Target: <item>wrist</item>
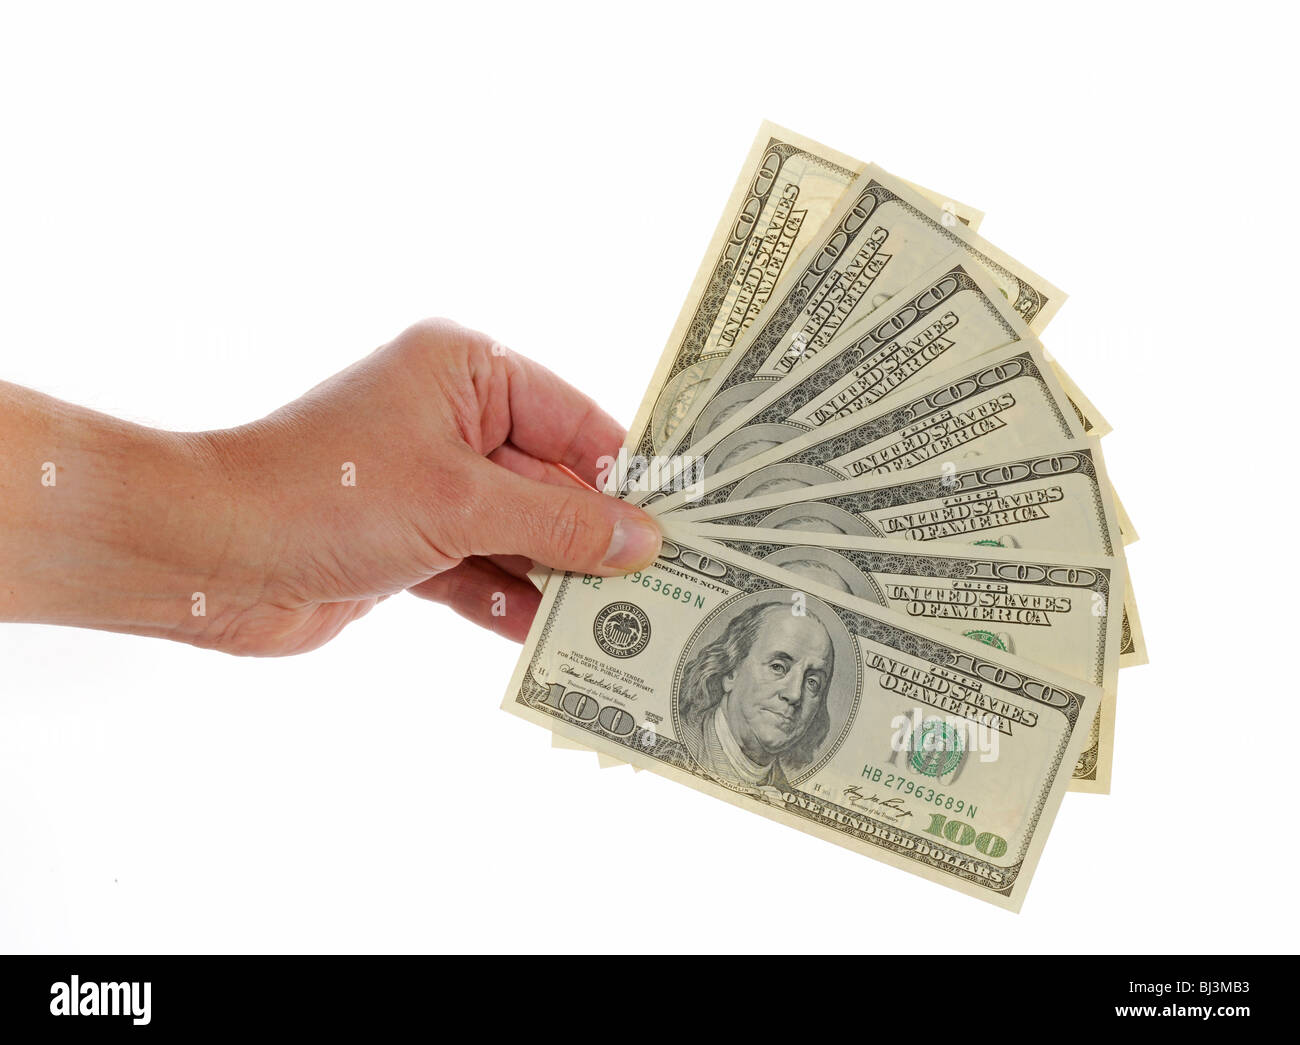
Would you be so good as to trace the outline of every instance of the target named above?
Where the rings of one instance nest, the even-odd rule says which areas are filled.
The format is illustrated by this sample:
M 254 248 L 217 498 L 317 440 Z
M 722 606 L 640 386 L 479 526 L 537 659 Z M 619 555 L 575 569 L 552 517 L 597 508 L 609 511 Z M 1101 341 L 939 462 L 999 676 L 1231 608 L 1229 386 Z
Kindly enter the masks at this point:
M 250 498 L 219 449 L 214 434 L 173 433 L 141 427 L 31 394 L 24 398 L 9 394 L 4 403 L 5 449 L 0 485 L 9 505 L 0 520 L 0 564 L 7 582 L 0 591 L 0 619 L 77 625 L 168 637 L 208 645 L 223 626 L 261 595 L 269 557 L 261 545 L 270 531 L 260 505 Z

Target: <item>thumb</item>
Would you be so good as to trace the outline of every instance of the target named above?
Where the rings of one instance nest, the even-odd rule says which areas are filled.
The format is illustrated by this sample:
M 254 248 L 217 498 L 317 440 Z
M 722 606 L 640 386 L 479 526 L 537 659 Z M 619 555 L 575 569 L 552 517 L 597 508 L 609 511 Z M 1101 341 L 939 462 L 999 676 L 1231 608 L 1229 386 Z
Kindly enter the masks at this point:
M 646 567 L 657 557 L 663 539 L 656 521 L 644 511 L 621 500 L 583 486 L 562 486 L 529 479 L 480 458 L 474 484 L 478 511 L 473 513 L 473 531 L 465 535 L 473 555 L 522 555 L 554 568 L 600 575 L 615 575 Z

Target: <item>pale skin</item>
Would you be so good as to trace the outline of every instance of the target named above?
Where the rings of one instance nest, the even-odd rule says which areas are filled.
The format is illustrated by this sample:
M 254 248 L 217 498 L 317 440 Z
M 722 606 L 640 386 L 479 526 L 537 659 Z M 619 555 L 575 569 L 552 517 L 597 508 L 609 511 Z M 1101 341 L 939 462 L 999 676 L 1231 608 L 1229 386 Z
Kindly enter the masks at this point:
M 443 319 L 422 322 L 268 417 L 236 428 L 195 434 L 140 427 L 0 381 L 0 620 L 72 625 L 163 637 L 237 654 L 282 655 L 314 650 L 390 595 L 410 590 L 518 642 L 526 636 L 540 598 L 524 575 L 532 563 L 608 576 L 643 568 L 658 555 L 659 529 L 644 511 L 596 491 L 602 457 L 616 454 L 625 433 L 601 408 L 552 373 L 481 334 Z

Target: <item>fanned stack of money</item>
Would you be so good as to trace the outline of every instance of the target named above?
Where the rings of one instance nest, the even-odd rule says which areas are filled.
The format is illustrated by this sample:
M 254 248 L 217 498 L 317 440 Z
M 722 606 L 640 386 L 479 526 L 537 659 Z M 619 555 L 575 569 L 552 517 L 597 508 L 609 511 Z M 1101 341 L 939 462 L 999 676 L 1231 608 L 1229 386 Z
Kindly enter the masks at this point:
M 604 766 L 629 763 L 1009 909 L 1018 909 L 1064 791 L 1109 791 L 1118 670 L 1147 659 L 1123 551 L 1136 536 L 1108 481 L 1099 441 L 1110 427 L 1037 338 L 1065 299 L 1061 291 L 977 234 L 980 212 L 769 123 L 759 132 L 605 489 L 655 513 L 666 534 L 662 554 L 650 568 L 621 578 L 536 574 L 543 601 L 503 706 L 554 731 L 556 745 L 594 748 Z

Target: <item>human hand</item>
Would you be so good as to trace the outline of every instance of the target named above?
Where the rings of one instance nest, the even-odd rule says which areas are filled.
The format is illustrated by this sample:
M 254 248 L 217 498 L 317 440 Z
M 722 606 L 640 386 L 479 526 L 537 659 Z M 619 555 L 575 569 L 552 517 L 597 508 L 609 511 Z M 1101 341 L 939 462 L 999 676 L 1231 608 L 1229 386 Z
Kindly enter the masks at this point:
M 83 530 L 83 536 L 10 593 L 7 619 L 47 620 L 155 634 L 240 654 L 279 655 L 314 649 L 390 595 L 405 590 L 450 606 L 463 616 L 519 641 L 526 635 L 540 597 L 523 575 L 533 562 L 606 576 L 646 566 L 661 544 L 657 527 L 642 510 L 594 491 L 600 457 L 616 453 L 625 433 L 606 413 L 554 375 L 481 334 L 442 319 L 419 324 L 265 419 L 234 429 L 195 434 L 160 433 L 64 407 L 78 421 L 64 431 L 63 450 L 39 449 L 60 464 L 58 495 L 37 507 L 36 529 Z M 96 548 L 92 569 L 83 546 L 88 538 Z M 67 605 L 69 585 L 80 595 L 79 605 Z M 131 494 L 113 493 L 115 480 Z

